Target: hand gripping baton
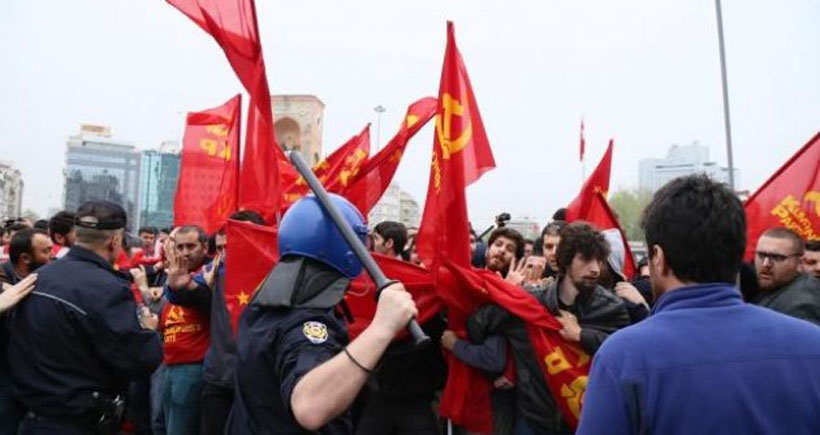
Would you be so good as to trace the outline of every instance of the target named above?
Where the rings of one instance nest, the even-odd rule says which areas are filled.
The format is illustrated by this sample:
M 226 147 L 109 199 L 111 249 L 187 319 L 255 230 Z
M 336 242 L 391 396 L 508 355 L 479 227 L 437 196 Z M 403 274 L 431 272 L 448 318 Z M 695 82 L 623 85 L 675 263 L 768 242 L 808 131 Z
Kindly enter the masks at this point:
M 304 160 L 299 152 L 293 151 L 288 152 L 290 161 L 307 183 L 323 208 L 328 214 L 354 252 L 356 256 L 375 283 L 379 295 L 382 290 L 396 281 L 388 279 L 373 258 L 364 245 L 330 199 L 325 189 Z M 430 343 L 430 337 L 425 334 L 415 319 L 411 319 L 407 326 L 407 330 L 412 337 L 417 348 L 425 346 Z

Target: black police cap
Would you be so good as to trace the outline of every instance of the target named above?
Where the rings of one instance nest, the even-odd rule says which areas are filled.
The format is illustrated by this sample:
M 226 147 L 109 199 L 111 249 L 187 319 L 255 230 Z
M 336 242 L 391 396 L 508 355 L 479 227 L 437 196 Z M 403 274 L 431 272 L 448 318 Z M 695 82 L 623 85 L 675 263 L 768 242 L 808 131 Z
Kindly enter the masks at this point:
M 93 200 L 82 203 L 76 212 L 75 225 L 79 227 L 103 230 L 121 229 L 125 227 L 127 222 L 127 215 L 123 208 L 119 205 L 109 201 L 97 200 Z

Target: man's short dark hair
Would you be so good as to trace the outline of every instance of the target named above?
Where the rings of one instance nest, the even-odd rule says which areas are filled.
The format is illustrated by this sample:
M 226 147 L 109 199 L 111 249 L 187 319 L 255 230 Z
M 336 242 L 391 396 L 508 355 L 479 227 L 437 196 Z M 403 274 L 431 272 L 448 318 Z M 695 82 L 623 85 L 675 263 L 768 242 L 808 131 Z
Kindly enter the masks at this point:
M 16 232 L 12 238 L 9 247 L 9 259 L 12 264 L 18 263 L 22 254 L 28 254 L 32 255 L 33 241 L 35 234 L 41 234 L 48 237 L 48 233 L 43 230 L 35 228 L 26 228 Z
M 152 226 L 141 226 L 136 234 L 140 235 L 144 233 L 149 233 L 155 236 L 158 234 L 158 230 L 156 227 Z
M 40 229 L 46 231 L 48 231 L 49 226 L 49 222 L 47 220 L 43 219 L 39 219 L 34 222 L 33 227 L 34 228 Z
M 809 240 L 804 243 L 804 247 L 806 251 L 809 251 L 816 252 L 820 251 L 820 240 Z
M 761 237 L 768 237 L 772 238 L 790 240 L 795 251 L 793 254 L 803 254 L 804 250 L 804 243 L 801 237 L 794 231 L 784 227 L 774 227 L 776 228 L 771 228 L 762 233 Z
M 64 210 L 55 214 L 49 221 L 48 230 L 51 238 L 56 244 L 55 235 L 57 234 L 64 236 L 71 232 L 74 227 L 75 214 L 69 211 Z
M 567 209 L 565 208 L 558 208 L 554 213 L 552 217 L 553 222 L 554 221 L 566 221 L 567 219 L 566 214 L 567 216 Z
M 654 245 L 659 246 L 663 250 L 667 265 L 678 279 L 685 282 L 708 283 L 712 282 L 735 283 L 746 246 L 746 220 L 742 204 L 729 188 L 701 174 L 674 179 L 656 192 L 643 214 L 641 225 L 645 233 L 648 253 L 651 258 L 654 254 Z
M 193 232 L 197 233 L 197 239 L 200 244 L 206 244 L 208 240 L 208 236 L 204 230 L 200 227 L 196 225 L 183 225 L 178 228 L 176 234 L 189 233 Z
M 546 235 L 553 236 L 559 236 L 561 231 L 567 224 L 567 222 L 562 220 L 556 220 L 551 222 L 545 226 L 541 233 L 542 240 Z
M 524 254 L 524 238 L 521 233 L 514 229 L 507 227 L 501 227 L 492 231 L 488 240 L 487 247 L 492 246 L 495 240 L 500 237 L 504 237 L 513 241 L 516 246 L 515 255 L 516 259 L 522 258 Z
M 559 235 L 561 239 L 556 251 L 556 260 L 560 274 L 564 275 L 578 253 L 584 260 L 597 260 L 606 262 L 610 252 L 610 246 L 603 234 L 589 223 L 581 221 L 577 221 L 568 224 L 561 230 Z
M 373 231 L 381 236 L 385 241 L 389 240 L 393 240 L 393 252 L 397 255 L 403 251 L 407 241 L 407 231 L 405 225 L 399 222 L 391 221 L 383 221 L 376 225 Z
M 229 217 L 230 219 L 238 221 L 244 221 L 253 223 L 259 225 L 265 225 L 264 218 L 257 212 L 250 210 L 242 210 L 233 213 Z

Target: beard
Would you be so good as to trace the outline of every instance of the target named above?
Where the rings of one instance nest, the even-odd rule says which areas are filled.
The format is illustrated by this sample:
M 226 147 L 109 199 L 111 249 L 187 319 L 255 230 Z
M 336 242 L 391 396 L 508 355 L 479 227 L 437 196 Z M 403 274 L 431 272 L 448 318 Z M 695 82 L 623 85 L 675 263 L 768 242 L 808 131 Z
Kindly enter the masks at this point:
M 33 260 L 28 263 L 28 266 L 29 272 L 33 272 L 40 268 L 41 267 L 47 264 L 47 262 L 42 262 Z
M 573 281 L 574 286 L 576 287 L 581 294 L 588 295 L 592 293 L 596 289 L 598 285 L 598 278 L 583 277 Z

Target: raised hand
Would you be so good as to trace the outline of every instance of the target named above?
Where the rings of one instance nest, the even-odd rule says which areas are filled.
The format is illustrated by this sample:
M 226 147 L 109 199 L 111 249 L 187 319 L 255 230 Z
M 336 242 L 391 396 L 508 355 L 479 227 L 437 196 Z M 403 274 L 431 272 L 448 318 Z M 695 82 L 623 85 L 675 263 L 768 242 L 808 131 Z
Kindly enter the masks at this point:
M 5 290 L 0 293 L 0 312 L 3 312 L 13 307 L 25 297 L 34 289 L 37 278 L 37 274 L 30 274 L 15 285 L 5 288 Z
M 182 256 L 178 255 L 173 240 L 166 240 L 165 250 L 167 263 L 167 283 L 173 290 L 178 290 L 186 288 L 190 283 L 192 279 L 189 273 L 188 266 L 188 261 Z
M 507 274 L 505 280 L 510 283 L 516 285 L 520 286 L 525 280 L 525 268 L 526 264 L 525 259 L 521 259 L 517 261 L 513 258 L 510 263 Z

